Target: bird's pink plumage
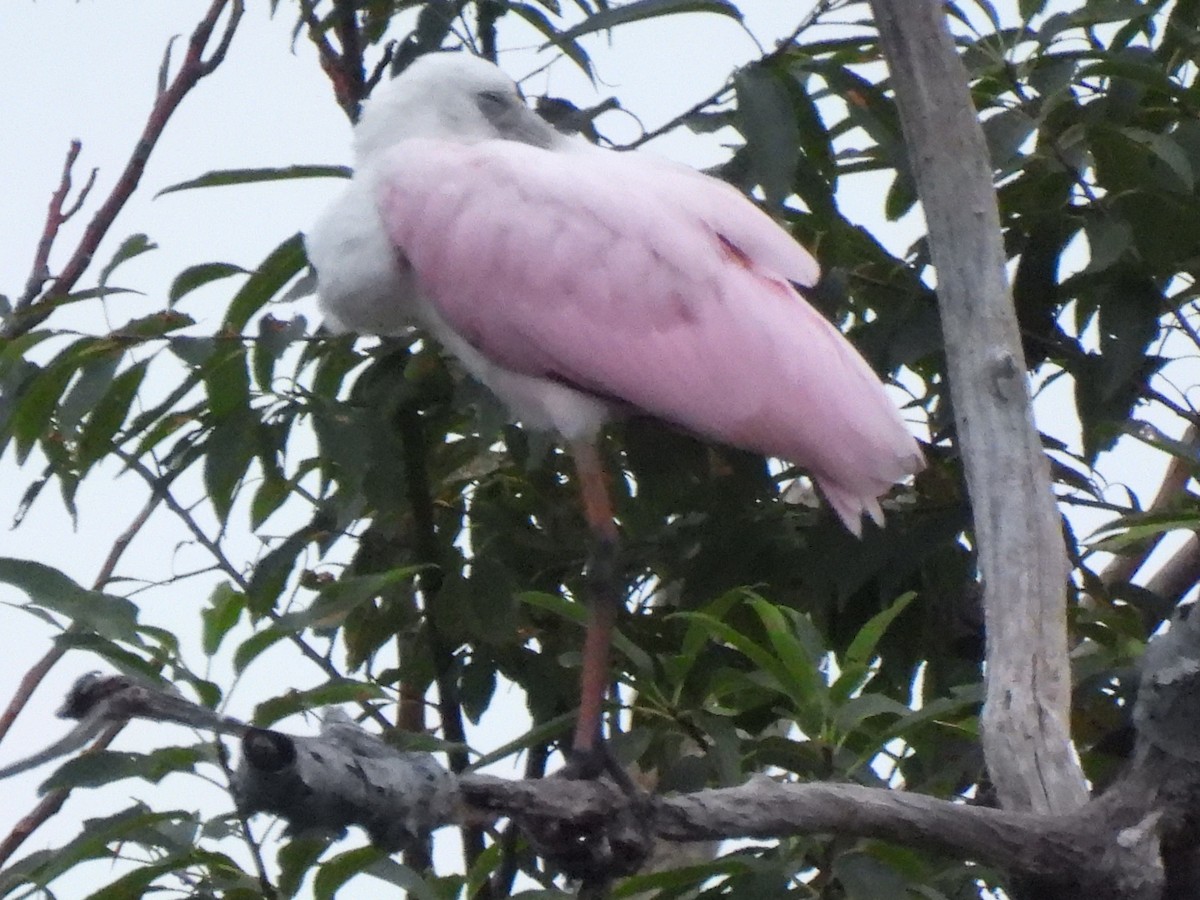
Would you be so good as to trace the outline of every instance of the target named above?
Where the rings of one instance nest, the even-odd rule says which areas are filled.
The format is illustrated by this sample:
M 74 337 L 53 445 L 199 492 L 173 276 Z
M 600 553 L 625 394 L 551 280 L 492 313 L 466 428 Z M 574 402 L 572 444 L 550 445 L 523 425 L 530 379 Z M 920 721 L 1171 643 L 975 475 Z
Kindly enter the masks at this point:
M 817 265 L 791 237 L 731 188 L 690 170 L 632 155 L 586 150 L 553 153 L 513 142 L 462 143 L 414 138 L 396 145 L 376 166 L 379 206 L 387 233 L 416 273 L 422 294 L 445 322 L 489 360 L 508 370 L 563 383 L 618 401 L 708 437 L 794 462 L 808 468 L 842 519 L 857 534 L 862 513 L 878 514 L 878 499 L 893 483 L 922 466 L 916 444 L 869 366 L 837 330 L 805 302 L 787 282 L 815 282 Z

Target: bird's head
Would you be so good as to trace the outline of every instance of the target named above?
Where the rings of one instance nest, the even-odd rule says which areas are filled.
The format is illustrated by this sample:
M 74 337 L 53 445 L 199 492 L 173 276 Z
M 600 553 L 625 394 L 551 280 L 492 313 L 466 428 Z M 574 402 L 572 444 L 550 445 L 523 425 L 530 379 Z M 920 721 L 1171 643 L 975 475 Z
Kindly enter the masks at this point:
M 493 139 L 512 140 L 548 148 L 558 139 L 557 131 L 527 107 L 516 84 L 496 66 L 480 58 L 464 53 L 428 53 L 413 63 L 397 77 L 381 85 L 367 102 L 355 131 L 355 154 L 359 162 L 401 141 L 413 138 L 443 138 L 470 143 Z

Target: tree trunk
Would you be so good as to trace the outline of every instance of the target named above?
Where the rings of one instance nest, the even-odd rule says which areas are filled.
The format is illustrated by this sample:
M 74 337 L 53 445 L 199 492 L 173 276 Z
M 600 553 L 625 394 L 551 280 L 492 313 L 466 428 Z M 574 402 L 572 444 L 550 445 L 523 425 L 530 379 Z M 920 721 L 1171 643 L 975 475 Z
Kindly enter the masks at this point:
M 1088 794 L 1069 740 L 1070 686 L 1064 598 L 1068 568 L 1059 517 L 1050 487 L 1049 469 L 1034 422 L 1016 316 L 1005 272 L 1005 259 L 988 150 L 968 91 L 968 78 L 947 29 L 941 3 L 936 0 L 871 0 L 899 109 L 910 164 L 925 213 L 934 265 L 955 418 L 973 512 L 987 627 L 986 694 L 982 725 L 985 760 L 1003 806 L 1057 814 L 1084 804 Z

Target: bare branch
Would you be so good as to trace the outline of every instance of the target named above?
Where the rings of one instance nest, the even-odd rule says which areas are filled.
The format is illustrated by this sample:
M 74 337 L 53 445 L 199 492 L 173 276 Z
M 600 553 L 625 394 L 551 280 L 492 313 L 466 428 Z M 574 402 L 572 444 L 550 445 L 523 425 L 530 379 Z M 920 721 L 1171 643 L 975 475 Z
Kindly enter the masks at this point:
M 158 477 L 137 458 L 119 448 L 114 448 L 114 454 L 131 470 L 137 474 L 153 489 L 163 491 L 163 502 L 181 521 L 197 541 L 212 557 L 218 568 L 244 592 L 248 586 L 248 580 L 226 555 L 220 544 L 206 533 L 191 513 L 168 489 L 174 475 Z M 304 656 L 315 664 L 329 677 L 336 678 L 342 675 L 327 658 L 312 647 L 298 634 L 289 632 L 287 637 L 301 652 Z M 364 714 L 384 727 L 390 727 L 390 723 L 374 706 L 365 703 L 361 705 Z M 274 621 L 279 620 L 279 613 L 272 611 L 267 615 Z
M 963 453 L 979 551 L 987 633 L 986 697 L 982 720 L 985 759 L 1004 806 L 1062 813 L 1083 804 L 1088 794 L 1070 743 L 1069 714 L 1071 677 L 1067 649 L 1065 599 L 1068 565 L 1046 459 L 1034 424 L 1018 324 L 1005 273 L 1006 264 L 988 150 L 968 90 L 968 77 L 946 26 L 943 5 L 937 0 L 871 0 L 903 127 L 911 165 L 928 224 L 957 430 Z
M 63 713 L 95 725 L 144 718 L 241 735 L 243 754 L 231 783 L 241 815 L 267 812 L 284 817 L 291 831 L 365 828 L 375 844 L 388 853 L 425 840 L 434 828 L 508 818 L 521 829 L 537 852 L 567 873 L 584 879 L 633 873 L 644 860 L 655 837 L 680 842 L 824 833 L 887 840 L 994 866 L 1026 885 L 1030 896 L 1045 900 L 1162 900 L 1167 884 L 1195 892 L 1187 862 L 1196 843 L 1200 793 L 1200 618 L 1177 617 L 1171 630 L 1153 641 L 1145 657 L 1134 721 L 1140 734 L 1130 767 L 1108 792 L 1078 809 L 1053 815 L 999 809 L 900 791 L 856 785 L 783 782 L 759 775 L 741 786 L 662 797 L 621 789 L 611 783 L 556 778 L 515 781 L 471 773 L 456 776 L 439 765 L 431 754 L 398 750 L 334 710 L 326 713 L 320 735 L 300 736 L 246 726 L 173 694 L 122 676 L 84 676 L 71 691 Z
M 88 224 L 77 247 L 54 281 L 53 287 L 39 296 L 35 294 L 13 315 L 0 332 L 0 336 L 11 338 L 27 332 L 41 323 L 53 312 L 57 301 L 69 293 L 87 269 L 99 245 L 110 229 L 116 217 L 136 188 L 151 154 L 168 121 L 188 92 L 223 61 L 243 12 L 243 0 L 212 0 L 209 10 L 190 36 L 187 53 L 179 71 L 167 88 L 159 93 L 138 141 L 115 186 Z M 204 53 L 217 22 L 228 7 L 229 17 L 220 40 L 208 58 Z M 34 277 L 39 276 L 36 260 Z M 74 159 L 69 155 L 69 165 Z
M 1146 510 L 1150 512 L 1163 510 L 1175 501 L 1182 493 L 1194 473 L 1195 459 L 1182 455 L 1174 455 L 1171 460 L 1156 493 Z M 1109 589 L 1132 580 L 1158 545 L 1162 534 L 1145 543 L 1136 553 L 1115 557 L 1099 575 L 1104 586 Z M 1200 431 L 1195 424 L 1190 424 L 1178 443 L 1183 447 L 1195 450 L 1200 448 Z
M 1200 580 L 1200 540 L 1193 533 L 1186 541 L 1158 570 L 1145 584 L 1145 588 L 1171 606 L 1179 605 L 1183 598 Z
M 22 818 L 3 841 L 0 841 L 0 865 L 4 864 L 28 837 L 60 810 L 70 795 L 70 789 L 61 788 L 47 793 L 31 812 Z M 113 724 L 89 749 L 87 753 L 95 753 L 107 748 L 123 728 L 123 723 Z
M 659 127 L 644 133 L 638 138 L 627 144 L 621 145 L 615 149 L 628 150 L 635 149 L 682 126 L 692 117 L 710 107 L 723 101 L 734 88 L 732 78 L 714 92 Z M 801 35 L 829 10 L 839 5 L 839 0 L 820 0 L 801 20 L 789 35 L 779 40 L 773 50 L 762 55 L 758 64 L 769 63 L 787 53 L 795 44 Z
M 96 170 L 92 170 L 90 177 L 70 208 L 63 208 L 72 184 L 72 171 L 81 149 L 81 141 L 73 140 L 68 149 L 59 185 L 51 197 L 43 231 L 35 251 L 34 261 L 24 292 L 14 305 L 14 313 L 20 313 L 31 305 L 50 276 L 48 264 L 49 256 L 60 227 L 76 213 L 86 198 L 95 182 Z
M 34 693 L 51 670 L 66 653 L 64 645 L 56 643 L 46 654 L 25 673 L 4 712 L 0 717 L 0 741 L 6 736 L 16 719 L 28 704 Z
M 66 651 L 62 644 L 56 644 L 36 663 L 24 675 L 17 689 L 0 718 L 0 743 L 4 739 L 17 718 L 27 705 L 33 694 L 49 672 L 64 655 Z M 143 528 L 153 511 L 163 499 L 163 492 L 155 489 L 142 509 L 114 543 L 92 585 L 92 590 L 101 590 L 110 580 L 121 557 L 137 533 Z
M 342 46 L 341 52 L 334 48 L 326 35 L 326 29 L 316 14 L 312 0 L 300 0 L 302 15 L 309 38 L 317 49 L 319 61 L 322 69 L 330 80 L 336 101 L 352 123 L 357 122 L 367 82 L 353 5 L 335 1 L 335 10 L 333 14 L 337 19 L 337 30 Z

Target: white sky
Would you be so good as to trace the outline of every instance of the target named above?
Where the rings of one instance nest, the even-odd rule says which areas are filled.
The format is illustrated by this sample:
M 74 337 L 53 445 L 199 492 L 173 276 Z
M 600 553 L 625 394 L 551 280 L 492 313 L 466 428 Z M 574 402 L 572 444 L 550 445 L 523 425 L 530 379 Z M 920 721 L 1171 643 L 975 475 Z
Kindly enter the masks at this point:
M 116 297 L 109 301 L 114 321 L 164 306 L 166 289 L 177 272 L 199 262 L 228 261 L 252 268 L 284 237 L 308 226 L 341 185 L 331 180 L 193 191 L 152 199 L 157 190 L 211 170 L 306 163 L 349 163 L 349 128 L 304 38 L 289 52 L 290 18 L 269 19 L 266 3 L 251 2 L 227 61 L 188 96 L 167 127 L 137 191 L 96 255 L 98 264 L 80 286 L 91 286 L 100 267 L 130 233 L 146 232 L 161 248 L 123 265 L 112 283 L 144 291 L 146 298 Z M 7 0 L 0 8 L 0 113 L 7 127 L 0 151 L 0 292 L 16 297 L 25 283 L 50 194 L 56 186 L 70 139 L 81 138 L 84 147 L 74 171 L 77 186 L 93 166 L 101 170 L 90 203 L 62 232 L 51 260 L 52 270 L 63 263 L 89 216 L 119 174 L 152 102 L 162 50 L 172 35 L 186 36 L 208 6 L 207 0 L 125 0 L 121 3 Z M 599 97 L 615 94 L 651 128 L 721 85 L 734 66 L 758 55 L 754 44 L 730 19 L 686 15 L 667 28 L 649 23 L 620 30 L 610 45 L 597 38 L 589 46 L 603 82 Z M 36 461 L 17 471 L 10 452 L 0 464 L 0 555 L 36 559 L 58 567 L 86 586 L 92 582 L 117 533 L 124 529 L 143 501 L 142 485 L 129 475 L 106 482 L 95 478 L 79 492 L 80 526 L 74 531 L 53 489 L 48 489 L 20 530 L 7 530 L 8 519 L 25 487 L 40 471 Z M 171 778 L 160 793 L 138 781 L 73 794 L 65 810 L 27 842 L 19 855 L 59 843 L 76 833 L 83 818 L 109 814 L 136 797 L 170 804 L 172 792 L 196 792 L 195 779 Z M 51 714 L 76 675 L 104 664 L 77 653 L 55 669 L 0 749 L 0 762 L 26 755 L 66 730 Z M 117 573 L 186 571 L 202 560 L 169 517 L 159 516 L 129 549 Z M 51 646 L 52 633 L 44 624 L 15 609 L 0 608 L 0 630 L 5 664 L 0 673 L 0 702 L 6 702 L 21 675 Z M 320 674 L 284 652 L 253 666 L 229 709 L 245 717 L 257 700 L 292 687 L 319 684 Z M 194 621 L 213 579 L 146 594 L 142 620 L 175 628 Z M 750 0 L 742 4 L 750 29 L 767 45 L 792 29 L 808 5 Z M 566 62 L 527 84 L 531 92 L 549 91 L 587 105 L 598 98 Z M 0 812 L 0 835 L 35 804 L 35 788 L 52 765 L 5 784 L 7 802 Z M 186 731 L 144 726 L 128 728 L 115 747 L 141 750 L 193 740 Z M 499 716 L 474 740 L 487 751 L 518 735 L 525 727 L 518 697 L 510 698 L 508 716 Z M 683 137 L 654 144 L 655 151 L 701 166 L 722 158 L 717 149 Z M 198 293 L 184 307 L 196 318 L 219 314 L 226 286 Z M 517 78 L 545 61 L 528 51 L 502 60 Z M 618 137 L 634 137 L 636 125 L 620 115 L 605 123 Z M 92 868 L 92 878 L 72 890 L 92 889 L 117 875 L 106 867 Z M 102 317 L 84 313 L 72 322 L 87 331 L 105 328 Z M 213 813 L 228 807 L 227 798 L 215 791 L 205 807 Z M 374 896 L 369 880 L 341 895 Z M 21 602 L 23 595 L 0 586 L 0 601 Z
M 127 235 L 145 231 L 161 248 L 126 264 L 112 281 L 146 292 L 145 299 L 110 299 L 114 319 L 123 320 L 131 309 L 161 309 L 172 276 L 190 264 L 221 260 L 251 268 L 283 238 L 308 225 L 341 185 L 331 180 L 190 191 L 152 200 L 158 189 L 215 169 L 311 163 L 349 163 L 349 129 L 304 38 L 289 53 L 290 18 L 268 19 L 266 2 L 252 2 L 225 64 L 191 93 L 165 131 L 137 192 L 96 256 L 101 265 Z M 51 266 L 61 265 L 99 199 L 106 196 L 144 123 L 154 92 L 161 51 L 172 34 L 187 35 L 208 6 L 207 0 L 124 0 L 120 3 L 6 0 L 0 9 L 0 118 L 6 125 L 0 156 L 0 294 L 20 295 L 70 138 L 84 141 L 75 172 L 78 185 L 92 166 L 101 170 L 91 201 L 61 235 Z M 652 128 L 720 85 L 734 66 L 758 55 L 755 46 L 735 24 L 721 17 L 689 16 L 666 26 L 647 24 L 620 29 L 610 45 L 598 38 L 588 44 L 604 81 L 601 96 L 614 94 Z M 0 531 L 0 555 L 43 560 L 90 585 L 112 543 L 143 502 L 141 484 L 129 475 L 102 485 L 97 478 L 80 492 L 81 526 L 75 531 L 49 488 L 21 529 Z M 78 654 L 55 670 L 0 750 L 0 763 L 33 751 L 65 729 L 51 714 L 73 678 L 98 664 Z M 0 703 L 6 702 L 21 675 L 49 648 L 52 635 L 45 625 L 17 610 L 0 607 L 0 643 L 5 655 L 0 677 Z M 131 781 L 103 791 L 77 791 L 58 818 L 26 844 L 23 853 L 55 844 L 75 833 L 83 816 L 110 814 L 130 796 L 152 797 L 152 789 Z M 176 545 L 182 533 L 164 517 L 134 543 L 118 572 L 185 571 L 200 555 Z M 192 621 L 209 588 L 187 581 L 180 588 L 148 594 L 144 619 L 168 626 Z M 742 0 L 749 27 L 764 45 L 789 32 L 810 4 L 763 0 Z M 848 183 L 860 196 L 841 197 L 844 206 L 899 251 L 912 237 L 911 227 L 887 225 L 879 218 L 880 184 Z M 51 768 L 6 783 L 0 835 L 32 807 L 37 784 Z M 16 471 L 11 453 L 0 461 L 0 524 L 4 529 L 37 465 Z M 528 85 L 589 105 L 597 99 L 566 62 Z M 714 147 L 684 135 L 654 145 L 655 151 L 701 166 L 721 157 Z M 281 691 L 276 666 L 253 667 L 248 679 L 267 678 L 274 684 L 242 685 L 231 712 L 245 716 L 260 697 Z M 159 746 L 190 737 L 157 728 L 131 728 L 118 747 Z M 1161 473 L 1162 461 L 1150 458 L 1123 470 L 1123 478 L 1144 493 Z M 491 749 L 519 733 L 524 723 L 511 717 L 478 739 L 481 749 Z M 225 287 L 196 295 L 185 310 L 198 317 L 219 312 Z M 503 58 L 511 75 L 521 76 L 541 62 L 528 53 Z M 321 680 L 317 671 L 292 663 L 283 676 L 308 686 Z M 1057 397 L 1057 410 L 1042 418 L 1070 431 L 1069 400 Z M 605 122 L 613 132 L 633 126 L 618 116 Z M 167 790 L 194 790 L 194 781 L 173 780 Z M 0 587 L 0 600 L 21 601 L 21 595 Z M 101 320 L 84 317 L 78 327 L 103 328 Z M 98 265 L 81 285 L 92 286 Z M 116 877 L 102 869 L 96 878 Z

